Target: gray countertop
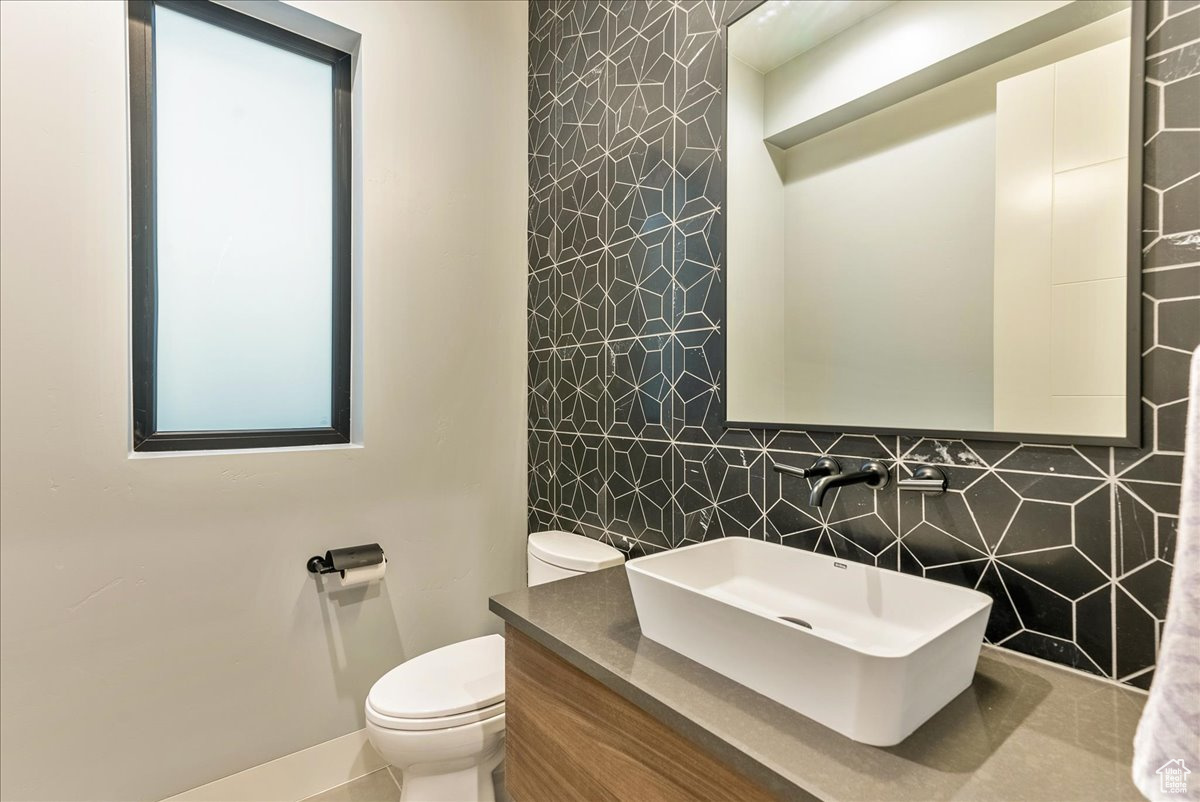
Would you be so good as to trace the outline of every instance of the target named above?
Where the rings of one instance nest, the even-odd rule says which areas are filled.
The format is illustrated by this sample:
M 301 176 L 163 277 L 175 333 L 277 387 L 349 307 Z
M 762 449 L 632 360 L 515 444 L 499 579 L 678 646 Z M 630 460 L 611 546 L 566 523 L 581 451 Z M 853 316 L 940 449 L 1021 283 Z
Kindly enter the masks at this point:
M 1129 777 L 1132 738 L 1145 698 L 1142 693 L 985 645 L 973 685 L 898 746 L 883 749 L 857 743 L 642 636 L 623 566 L 492 597 L 489 608 L 507 623 L 783 798 L 850 801 L 929 802 L 936 800 L 988 800 L 992 802 L 1141 800 Z

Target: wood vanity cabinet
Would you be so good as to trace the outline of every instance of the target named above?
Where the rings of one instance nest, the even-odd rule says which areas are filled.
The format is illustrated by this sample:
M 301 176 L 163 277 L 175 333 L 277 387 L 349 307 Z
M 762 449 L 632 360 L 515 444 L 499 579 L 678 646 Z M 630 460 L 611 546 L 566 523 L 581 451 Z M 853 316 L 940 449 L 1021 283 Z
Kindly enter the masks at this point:
M 776 799 L 770 793 L 591 677 L 572 666 L 511 626 L 506 628 L 506 784 L 514 802 L 596 802 L 600 800 L 690 800 L 751 802 Z

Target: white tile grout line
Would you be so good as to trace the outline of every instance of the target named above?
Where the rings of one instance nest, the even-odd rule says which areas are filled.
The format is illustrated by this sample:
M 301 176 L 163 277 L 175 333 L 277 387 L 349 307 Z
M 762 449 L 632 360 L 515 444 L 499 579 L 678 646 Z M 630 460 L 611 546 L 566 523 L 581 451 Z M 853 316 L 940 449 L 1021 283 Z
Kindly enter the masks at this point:
M 1200 266 L 1200 262 L 1190 262 L 1172 265 L 1148 268 L 1143 269 L 1142 273 L 1156 273 L 1189 268 Z M 1194 178 L 1195 176 L 1190 177 Z
M 644 237 L 659 233 L 668 229 L 673 229 L 701 218 L 715 215 L 719 209 L 707 209 L 703 211 L 676 218 L 672 215 L 665 223 L 637 233 L 631 236 L 613 240 L 604 244 L 563 259 L 553 259 L 545 266 L 525 271 L 529 274 L 538 273 L 554 268 L 558 268 L 566 266 L 590 256 L 603 254 L 616 246 L 625 244 Z
M 573 343 L 569 343 L 553 346 L 544 346 L 528 349 L 528 353 L 532 354 L 604 345 L 612 343 L 632 342 L 642 340 L 655 340 L 667 338 L 671 338 L 676 335 L 707 332 L 712 333 L 719 333 L 722 329 L 718 326 L 708 325 L 669 330 L 664 332 L 652 334 L 633 335 L 625 337 L 586 339 Z
M 767 447 L 756 445 L 739 445 L 705 442 L 687 439 L 634 436 L 533 427 L 528 431 L 574 438 L 595 438 L 634 442 L 646 442 L 678 446 L 719 449 L 725 451 L 757 451 L 769 456 L 773 454 L 804 454 L 817 455 L 827 453 L 835 457 L 860 458 L 834 449 L 827 451 L 812 451 Z M 1104 484 L 1109 478 L 1103 474 L 1076 474 L 1064 472 L 1009 468 L 981 465 L 967 465 L 940 463 L 928 463 L 942 468 L 1018 475 L 1095 481 Z M 1182 482 L 1144 479 L 1128 479 L 1117 476 L 1114 481 L 1123 486 L 1128 484 L 1170 487 L 1180 486 Z M 907 457 L 897 458 L 890 454 L 880 457 L 886 461 L 901 464 L 926 464 L 923 460 Z M 1077 503 L 1035 498 L 1021 497 L 1027 500 L 1040 503 L 1063 504 Z M 1182 456 L 1182 452 L 1164 452 L 1156 451 L 1146 456 Z M 1171 517 L 1178 517 L 1170 513 L 1157 513 Z M 1137 467 L 1144 459 L 1128 468 Z
M 1117 517 L 1118 513 L 1116 501 L 1117 493 L 1115 455 L 1115 450 L 1110 448 L 1109 453 L 1108 480 L 1111 486 L 1109 493 L 1110 537 L 1110 568 L 1109 572 L 1110 612 L 1110 635 L 1111 669 L 1108 676 L 1117 677 L 1117 662 L 1118 652 L 1117 643 L 1116 606 L 1117 598 L 1116 577 L 1118 539 L 1117 535 L 1118 521 Z
M 383 769 L 388 772 L 388 775 L 396 787 L 398 791 L 403 791 L 402 780 L 398 778 L 395 771 L 393 771 L 393 767 L 389 764 Z
M 387 765 L 370 744 L 364 729 L 360 729 L 315 745 L 304 748 L 211 781 L 171 796 L 162 802 L 182 801 L 198 802 L 215 798 L 248 802 L 253 799 L 261 799 L 263 783 L 277 787 L 282 776 L 290 778 L 287 796 L 304 800 L 357 780 Z M 330 766 L 348 766 L 353 770 L 357 762 L 364 753 L 364 746 L 367 754 L 366 766 L 378 761 L 376 768 L 359 767 L 360 773 L 348 778 L 338 777 L 336 784 L 316 788 L 312 772 L 297 774 L 292 769 L 296 764 L 311 770 L 314 766 L 324 767 L 316 771 L 318 775 L 326 774 Z M 341 751 L 348 743 L 353 749 L 355 743 L 361 743 L 354 757 L 347 763 Z
M 398 791 L 402 790 L 400 782 L 392 772 L 392 768 L 389 764 L 385 764 L 384 766 L 374 769 L 363 774 L 317 792 L 298 801 L 305 802 L 314 798 L 363 780 L 365 778 L 380 772 L 386 772 L 389 779 L 395 786 Z

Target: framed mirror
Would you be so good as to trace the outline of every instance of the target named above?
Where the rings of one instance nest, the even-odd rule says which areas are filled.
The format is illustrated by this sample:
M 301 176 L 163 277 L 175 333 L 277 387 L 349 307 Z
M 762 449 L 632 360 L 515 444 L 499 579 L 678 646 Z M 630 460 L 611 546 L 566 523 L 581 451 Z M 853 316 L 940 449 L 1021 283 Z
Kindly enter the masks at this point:
M 1127 0 L 767 0 L 728 24 L 727 52 L 726 425 L 1134 446 L 1140 437 L 1140 297 L 1144 4 Z

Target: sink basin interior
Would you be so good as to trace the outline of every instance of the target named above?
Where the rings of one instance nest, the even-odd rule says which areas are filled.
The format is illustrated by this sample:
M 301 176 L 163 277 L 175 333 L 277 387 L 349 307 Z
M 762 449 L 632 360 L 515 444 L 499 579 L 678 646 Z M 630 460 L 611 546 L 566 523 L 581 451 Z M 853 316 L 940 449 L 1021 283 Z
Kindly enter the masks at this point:
M 777 547 L 743 538 L 728 538 L 647 557 L 630 563 L 629 568 L 708 597 L 858 651 L 882 657 L 904 656 L 989 604 L 991 599 L 977 591 L 799 550 L 780 561 Z

